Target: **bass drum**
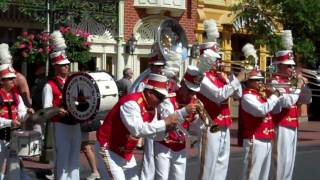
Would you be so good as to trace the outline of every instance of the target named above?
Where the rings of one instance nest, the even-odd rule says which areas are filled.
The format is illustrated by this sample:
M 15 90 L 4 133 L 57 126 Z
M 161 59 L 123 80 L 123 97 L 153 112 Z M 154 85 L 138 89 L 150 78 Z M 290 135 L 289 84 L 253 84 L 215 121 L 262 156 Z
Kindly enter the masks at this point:
M 68 111 L 72 118 L 80 122 L 80 123 L 93 120 L 102 120 L 105 118 L 107 111 L 111 110 L 113 106 L 117 103 L 118 99 L 118 90 L 117 86 L 115 82 L 111 76 L 105 72 L 91 72 L 93 73 L 85 72 L 82 72 L 73 74 L 69 77 L 65 84 L 63 92 L 63 100 L 64 106 Z

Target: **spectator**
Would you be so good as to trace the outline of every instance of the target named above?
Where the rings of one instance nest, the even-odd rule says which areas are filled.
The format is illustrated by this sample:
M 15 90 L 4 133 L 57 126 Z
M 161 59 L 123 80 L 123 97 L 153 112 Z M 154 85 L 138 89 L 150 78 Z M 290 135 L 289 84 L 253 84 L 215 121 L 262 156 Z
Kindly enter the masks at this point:
M 129 93 L 130 88 L 132 84 L 133 71 L 131 68 L 125 68 L 123 71 L 123 78 L 118 81 L 117 83 L 119 91 L 119 97 L 121 97 Z

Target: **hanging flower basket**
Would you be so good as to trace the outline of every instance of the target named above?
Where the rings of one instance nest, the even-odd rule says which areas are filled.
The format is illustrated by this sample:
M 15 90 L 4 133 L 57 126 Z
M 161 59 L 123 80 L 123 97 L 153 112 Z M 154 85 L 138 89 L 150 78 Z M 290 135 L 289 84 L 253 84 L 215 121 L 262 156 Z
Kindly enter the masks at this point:
M 23 32 L 19 37 L 18 35 L 17 40 L 10 49 L 11 53 L 13 56 L 13 61 L 16 63 L 21 63 L 25 62 L 30 63 L 41 64 L 45 62 L 47 60 L 49 52 L 51 51 L 51 47 L 49 45 L 50 36 L 47 32 L 43 32 L 39 34 L 35 34 L 26 32 Z
M 90 43 L 88 41 L 89 33 L 81 31 L 82 30 L 76 30 L 76 32 L 72 32 L 70 28 L 71 27 L 60 27 L 59 29 L 61 33 L 62 33 L 65 40 L 67 46 L 66 53 L 68 59 L 72 62 L 84 63 L 88 62 L 91 58 L 89 50 L 91 48 L 89 47 Z

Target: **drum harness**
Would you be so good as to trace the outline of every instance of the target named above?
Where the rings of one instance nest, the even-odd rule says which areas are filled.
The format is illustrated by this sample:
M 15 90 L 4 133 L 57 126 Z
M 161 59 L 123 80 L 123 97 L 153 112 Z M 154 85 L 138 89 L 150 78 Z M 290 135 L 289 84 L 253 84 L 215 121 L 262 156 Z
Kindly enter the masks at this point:
M 14 101 L 4 101 L 1 95 L 0 98 L 0 106 L 4 106 L 3 105 L 7 106 L 8 110 L 9 119 L 12 119 L 13 115 L 12 117 L 12 106 L 13 104 L 17 105 L 17 99 L 16 95 L 12 92 L 11 92 L 13 100 Z M 11 130 L 15 130 L 16 129 L 12 129 L 9 127 L 5 127 L 7 128 L 0 129 L 0 139 L 3 140 L 7 141 L 8 143 L 10 140 L 10 136 Z
M 73 119 L 71 116 L 67 115 L 68 116 L 65 116 L 59 119 L 60 122 L 68 125 L 75 125 L 79 123 L 74 120 Z M 53 78 L 48 81 L 52 81 L 58 88 L 61 93 L 63 92 L 63 85 L 61 83 L 60 84 L 56 78 Z

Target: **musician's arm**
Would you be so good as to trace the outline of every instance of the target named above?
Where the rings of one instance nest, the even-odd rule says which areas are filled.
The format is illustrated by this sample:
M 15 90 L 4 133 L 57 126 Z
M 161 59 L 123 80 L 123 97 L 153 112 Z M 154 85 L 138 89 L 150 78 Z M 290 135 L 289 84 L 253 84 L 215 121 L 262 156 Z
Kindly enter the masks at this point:
M 18 73 L 16 79 L 17 85 L 22 97 L 23 97 L 23 99 L 25 103 L 28 107 L 31 107 L 31 100 L 29 87 L 26 79 L 22 74 Z
M 267 114 L 268 113 L 272 111 L 276 105 L 278 103 L 279 99 L 276 95 L 271 95 L 267 100 L 267 102 L 263 103 L 259 102 L 256 95 L 248 94 L 247 94 L 243 96 L 241 100 L 243 110 L 252 115 L 256 117 L 265 117 Z
M 42 93 L 42 97 L 43 107 L 44 108 L 52 107 L 53 106 L 52 101 L 53 103 L 53 95 L 51 86 L 48 84 L 46 84 L 43 89 Z
M 296 104 L 299 98 L 299 95 L 301 91 L 300 89 L 296 89 L 296 90 L 292 92 L 289 94 L 283 94 L 280 99 L 279 104 L 280 102 L 281 107 L 288 108 Z
M 128 101 L 120 107 L 120 116 L 122 121 L 128 130 L 133 136 L 140 137 L 154 137 L 155 134 L 166 130 L 166 125 L 164 120 L 154 120 L 150 123 L 144 122 L 141 116 L 141 113 L 139 105 L 134 101 Z M 157 118 L 156 115 L 155 118 Z
M 189 134 L 196 136 L 201 136 L 202 123 L 201 122 L 200 118 L 198 114 L 196 114 L 193 121 L 190 124 L 189 130 Z
M 230 83 L 225 85 L 221 88 L 219 88 L 212 83 L 211 82 L 207 77 L 204 77 L 204 78 L 201 84 L 201 89 L 200 93 L 205 96 L 209 99 L 217 103 L 220 103 L 226 100 L 237 90 L 241 88 L 241 86 L 240 82 L 237 78 L 233 79 Z

